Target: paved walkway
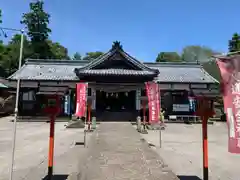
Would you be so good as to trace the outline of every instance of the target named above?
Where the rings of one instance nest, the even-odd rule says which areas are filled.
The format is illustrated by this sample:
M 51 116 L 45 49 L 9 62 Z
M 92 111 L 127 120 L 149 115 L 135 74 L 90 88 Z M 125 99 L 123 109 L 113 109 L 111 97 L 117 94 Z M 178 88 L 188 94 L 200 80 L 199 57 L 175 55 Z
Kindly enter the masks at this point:
M 155 152 L 148 147 L 147 143 L 142 140 L 140 135 L 134 128 L 130 123 L 112 123 L 101 123 L 99 127 L 96 131 L 92 136 L 90 141 L 88 145 L 88 150 L 85 161 L 82 161 L 77 175 L 73 175 L 68 179 L 75 180 L 143 180 L 176 180 L 178 179 L 175 174 L 173 174 L 171 170 L 165 166 L 163 162 L 156 152 Z

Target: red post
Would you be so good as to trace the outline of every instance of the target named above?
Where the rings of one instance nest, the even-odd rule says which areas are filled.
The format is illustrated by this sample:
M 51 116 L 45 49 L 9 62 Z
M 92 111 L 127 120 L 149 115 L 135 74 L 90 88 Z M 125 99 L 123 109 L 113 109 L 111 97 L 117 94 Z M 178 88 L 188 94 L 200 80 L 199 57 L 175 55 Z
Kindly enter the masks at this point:
M 54 128 L 55 124 L 55 117 L 56 116 L 52 115 L 50 117 L 50 129 L 49 144 L 49 150 L 48 165 L 48 180 L 52 180 L 53 171 L 53 167 L 54 151 L 54 133 L 55 129 L 54 131 L 55 127 Z
M 207 127 L 208 117 L 209 116 L 206 115 L 202 116 L 202 139 L 203 143 L 202 141 L 203 147 L 203 180 L 208 180 L 208 131 Z

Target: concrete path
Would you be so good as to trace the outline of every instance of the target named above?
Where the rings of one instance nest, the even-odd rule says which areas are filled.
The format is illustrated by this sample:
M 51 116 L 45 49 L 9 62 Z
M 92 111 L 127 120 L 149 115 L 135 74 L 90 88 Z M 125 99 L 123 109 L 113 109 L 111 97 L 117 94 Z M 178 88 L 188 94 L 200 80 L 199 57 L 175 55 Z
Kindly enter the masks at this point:
M 166 166 L 156 152 L 150 149 L 145 141 L 141 140 L 141 136 L 134 128 L 130 123 L 112 123 L 101 123 L 95 133 L 93 134 L 89 143 L 85 161 L 83 161 L 79 167 L 79 172 L 75 175 L 70 176 L 69 179 L 74 180 L 143 180 L 178 180 L 177 176 Z

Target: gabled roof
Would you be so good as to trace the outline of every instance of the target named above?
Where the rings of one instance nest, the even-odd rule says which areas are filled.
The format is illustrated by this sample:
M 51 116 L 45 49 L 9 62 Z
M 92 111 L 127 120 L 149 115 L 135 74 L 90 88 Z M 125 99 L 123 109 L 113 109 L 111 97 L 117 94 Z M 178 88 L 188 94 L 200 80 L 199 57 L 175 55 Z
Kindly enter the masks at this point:
M 132 75 L 130 74 L 135 75 L 141 74 L 144 75 L 153 75 L 157 76 L 159 72 L 158 71 L 157 69 L 153 69 L 145 65 L 136 59 L 131 56 L 123 50 L 121 44 L 120 46 L 120 42 L 116 41 L 117 42 L 114 42 L 112 47 L 109 51 L 98 58 L 94 60 L 90 63 L 80 68 L 76 68 L 75 71 L 77 75 L 84 74 L 89 74 L 87 75 L 96 74 L 106 74 L 110 75 L 110 74 L 114 75 L 116 74 L 121 75 L 121 71 L 123 74 Z M 115 55 L 121 55 L 123 58 L 120 59 L 120 61 L 124 61 L 131 64 L 138 69 L 124 69 L 124 71 L 118 70 L 119 69 L 105 70 L 100 70 L 97 72 L 96 73 L 97 70 L 93 70 L 94 68 L 103 63 L 106 61 L 108 61 L 110 57 L 114 56 Z

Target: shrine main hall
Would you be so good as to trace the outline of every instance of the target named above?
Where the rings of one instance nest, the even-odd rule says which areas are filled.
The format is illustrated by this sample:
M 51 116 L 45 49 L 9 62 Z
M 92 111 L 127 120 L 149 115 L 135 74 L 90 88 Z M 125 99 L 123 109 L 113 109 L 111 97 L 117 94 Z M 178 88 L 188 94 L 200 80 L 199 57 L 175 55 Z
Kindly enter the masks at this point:
M 219 94 L 218 89 L 218 81 L 207 73 L 200 64 L 185 62 L 142 62 L 133 57 L 124 50 L 120 42 L 114 42 L 110 50 L 106 53 L 95 59 L 89 61 L 83 60 L 63 60 L 41 59 L 26 59 L 24 65 L 7 79 L 11 81 L 21 80 L 19 111 L 19 116 L 44 116 L 44 109 L 46 105 L 48 97 L 55 93 L 61 96 L 61 113 L 57 116 L 69 117 L 75 113 L 76 99 L 76 83 L 83 82 L 88 83 L 87 102 L 91 109 L 91 114 L 99 119 L 110 118 L 118 120 L 120 118 L 135 118 L 142 112 L 143 104 L 147 104 L 147 97 L 146 93 L 145 82 L 153 81 L 159 84 L 161 108 L 165 110 L 167 115 L 191 115 L 195 114 L 194 110 L 191 106 L 189 97 L 194 97 L 201 94 L 208 97 L 214 97 Z

